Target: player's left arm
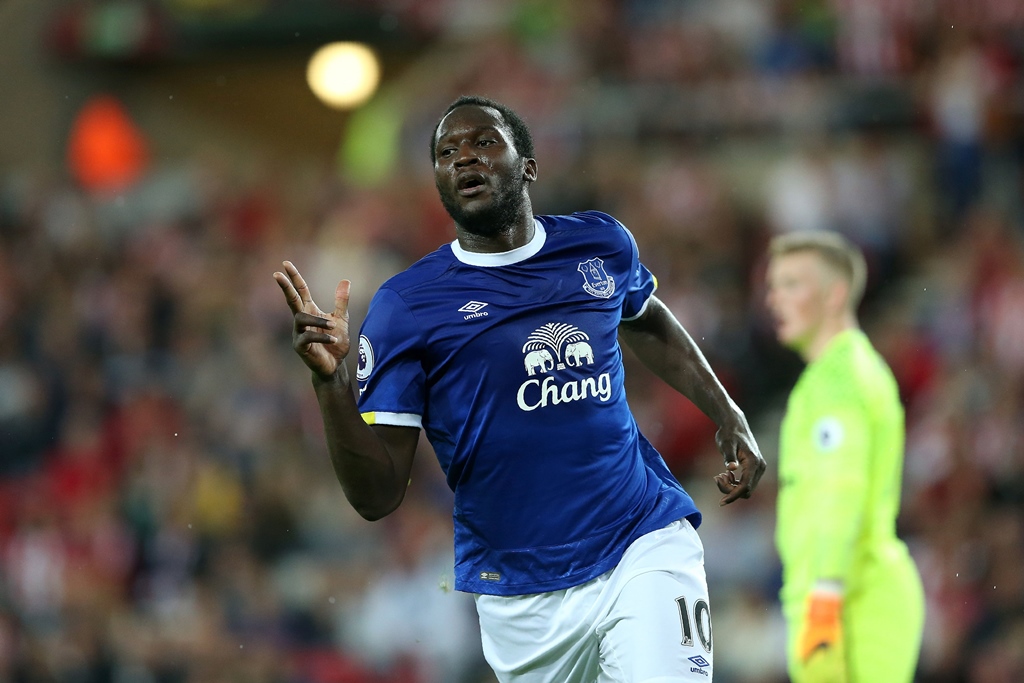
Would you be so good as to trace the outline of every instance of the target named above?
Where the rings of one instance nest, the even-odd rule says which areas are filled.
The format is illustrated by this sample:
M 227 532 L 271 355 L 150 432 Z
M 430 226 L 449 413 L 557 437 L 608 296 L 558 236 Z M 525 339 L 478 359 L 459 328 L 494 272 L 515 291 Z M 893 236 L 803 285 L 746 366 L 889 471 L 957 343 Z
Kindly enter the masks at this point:
M 622 322 L 619 327 L 620 338 L 652 372 L 689 399 L 717 425 L 716 442 L 725 459 L 727 471 L 716 476 L 716 483 L 724 495 L 719 504 L 726 505 L 740 498 L 749 498 L 756 487 L 766 467 L 745 416 L 726 391 L 694 340 L 663 302 L 651 294 L 640 316 Z
M 845 591 L 855 559 L 855 548 L 862 531 L 870 484 L 871 422 L 864 407 L 853 392 L 836 389 L 814 404 L 813 425 L 801 446 L 811 454 L 815 480 L 822 481 L 822 495 L 815 498 L 809 536 L 805 540 L 806 562 L 812 569 L 816 581 L 806 599 L 803 627 L 797 638 L 798 654 L 808 680 L 845 681 L 843 612 Z
M 815 504 L 816 512 L 807 551 L 813 555 L 806 559 L 814 569 L 816 580 L 845 583 L 855 558 L 855 549 L 863 528 L 869 489 L 873 427 L 864 407 L 855 398 L 838 388 L 828 396 L 821 396 L 817 402 L 810 432 L 804 437 L 814 465 L 814 478 L 822 483 L 822 494 Z

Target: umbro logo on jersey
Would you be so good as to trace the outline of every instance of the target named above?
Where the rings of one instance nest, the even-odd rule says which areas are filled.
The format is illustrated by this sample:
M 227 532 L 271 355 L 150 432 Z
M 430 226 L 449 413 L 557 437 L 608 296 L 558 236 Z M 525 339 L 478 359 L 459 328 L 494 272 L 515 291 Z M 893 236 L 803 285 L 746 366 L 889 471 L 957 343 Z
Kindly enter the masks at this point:
M 471 300 L 457 310 L 468 314 L 464 316 L 464 320 L 488 316 L 488 312 L 481 310 L 488 305 L 486 302 L 482 302 Z
M 698 656 L 689 657 L 688 660 L 697 666 L 689 668 L 691 672 L 706 676 L 710 675 L 709 674 L 705 667 L 709 667 L 710 663 L 703 657 L 698 655 Z

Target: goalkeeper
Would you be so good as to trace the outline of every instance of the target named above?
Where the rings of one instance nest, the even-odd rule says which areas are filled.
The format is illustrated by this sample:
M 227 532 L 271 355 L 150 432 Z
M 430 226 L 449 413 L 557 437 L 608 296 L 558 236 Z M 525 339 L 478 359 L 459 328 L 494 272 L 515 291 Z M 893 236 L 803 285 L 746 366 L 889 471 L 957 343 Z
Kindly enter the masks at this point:
M 903 412 L 894 375 L 857 325 L 855 312 L 863 292 L 867 271 L 862 253 L 834 232 L 789 233 L 773 239 L 770 251 L 767 298 L 779 341 L 799 353 L 808 364 L 790 395 L 780 437 L 776 542 L 783 568 L 782 608 L 788 629 L 788 664 L 793 683 L 909 683 L 914 678 L 924 621 L 924 598 L 920 577 L 904 543 L 896 537 L 895 522 L 899 510 L 904 440 Z

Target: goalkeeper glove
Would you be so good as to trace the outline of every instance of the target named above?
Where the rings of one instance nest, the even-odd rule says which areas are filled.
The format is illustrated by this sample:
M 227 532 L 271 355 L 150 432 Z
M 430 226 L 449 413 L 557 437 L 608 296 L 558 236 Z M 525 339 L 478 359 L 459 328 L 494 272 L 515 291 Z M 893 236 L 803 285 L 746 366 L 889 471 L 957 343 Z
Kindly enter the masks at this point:
M 798 653 L 803 671 L 802 681 L 809 683 L 843 683 L 847 680 L 845 657 L 843 642 L 842 611 L 843 599 L 841 594 L 833 590 L 815 589 L 808 598 L 804 626 L 798 641 Z

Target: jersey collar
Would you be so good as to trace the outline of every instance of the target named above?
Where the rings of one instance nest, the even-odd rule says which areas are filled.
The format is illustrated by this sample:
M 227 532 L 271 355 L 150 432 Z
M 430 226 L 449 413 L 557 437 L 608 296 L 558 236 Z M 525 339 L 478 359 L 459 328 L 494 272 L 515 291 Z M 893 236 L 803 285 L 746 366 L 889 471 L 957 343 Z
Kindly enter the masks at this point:
M 492 253 L 469 252 L 463 249 L 456 239 L 451 244 L 452 252 L 459 261 L 468 265 L 486 267 L 506 266 L 521 262 L 537 254 L 545 244 L 546 238 L 546 232 L 542 224 L 535 218 L 535 233 L 531 241 L 524 245 L 506 252 Z

